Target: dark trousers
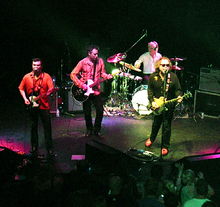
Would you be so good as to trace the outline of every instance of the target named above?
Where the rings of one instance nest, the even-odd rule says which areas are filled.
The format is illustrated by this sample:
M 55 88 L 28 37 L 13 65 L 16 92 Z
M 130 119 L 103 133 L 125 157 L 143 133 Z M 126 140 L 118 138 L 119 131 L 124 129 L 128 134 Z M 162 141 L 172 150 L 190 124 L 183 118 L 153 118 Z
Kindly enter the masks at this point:
M 142 81 L 142 85 L 148 85 L 148 82 L 150 74 L 143 74 L 142 79 L 143 77 Z
M 84 102 L 83 103 L 84 119 L 85 117 L 86 126 L 87 130 L 90 130 L 96 132 L 100 132 L 101 130 L 101 125 L 103 117 L 103 112 L 104 110 L 103 105 L 103 101 L 101 95 L 92 95 L 94 94 L 90 95 L 88 99 Z M 96 110 L 96 114 L 94 126 L 93 127 L 92 116 L 92 104 L 93 104 Z
M 31 109 L 30 115 L 31 123 L 31 141 L 32 149 L 34 146 L 37 150 L 38 148 L 38 127 L 39 117 L 40 117 L 42 124 L 44 132 L 44 136 L 46 148 L 49 152 L 50 149 L 52 149 L 52 136 L 51 123 L 50 110 L 42 110 L 38 108 L 34 107 L 36 108 Z
M 161 125 L 162 124 L 162 141 L 161 145 L 163 149 L 164 148 L 168 149 L 170 145 L 171 131 L 171 125 L 173 117 L 173 113 L 174 109 L 172 108 L 171 108 L 166 111 L 165 110 L 159 115 L 154 115 L 151 134 L 150 137 L 150 139 L 152 143 L 154 142 L 156 138 Z

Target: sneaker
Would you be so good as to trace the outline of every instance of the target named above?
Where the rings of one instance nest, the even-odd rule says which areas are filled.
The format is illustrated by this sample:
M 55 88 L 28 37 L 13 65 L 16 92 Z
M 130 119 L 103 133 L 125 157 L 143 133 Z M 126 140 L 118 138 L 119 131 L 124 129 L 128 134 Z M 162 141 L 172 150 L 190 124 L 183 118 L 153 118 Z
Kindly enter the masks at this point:
M 152 144 L 151 140 L 149 139 L 151 138 L 147 139 L 146 143 L 145 144 L 146 147 L 150 147 Z
M 167 155 L 168 153 L 168 149 L 164 148 L 162 148 L 162 152 L 161 150 L 162 155 Z

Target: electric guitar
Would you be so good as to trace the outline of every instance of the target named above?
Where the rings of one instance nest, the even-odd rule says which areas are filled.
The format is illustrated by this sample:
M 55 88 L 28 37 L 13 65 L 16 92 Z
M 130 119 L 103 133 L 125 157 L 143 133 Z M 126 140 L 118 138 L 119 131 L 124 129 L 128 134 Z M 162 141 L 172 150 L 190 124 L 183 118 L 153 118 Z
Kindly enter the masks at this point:
M 89 95 L 94 93 L 93 88 L 106 80 L 108 79 L 99 79 L 99 80 L 95 82 L 91 79 L 88 79 L 87 82 L 87 90 L 82 90 L 84 89 L 80 88 L 74 84 L 72 85 L 70 91 L 71 89 L 71 94 L 74 99 L 79 102 L 83 102 L 87 100 L 89 97 Z M 121 72 L 120 70 L 115 73 L 111 75 L 113 76 L 119 74 Z
M 156 102 L 156 103 L 159 107 L 155 109 L 151 107 L 152 111 L 154 115 L 159 115 L 164 111 L 167 104 L 175 102 L 179 99 L 177 98 L 175 98 L 167 101 L 163 99 L 165 98 L 163 97 L 159 97 L 161 98 L 154 98 L 154 102 Z M 192 93 L 190 92 L 187 93 L 182 96 L 183 99 L 187 99 L 191 97 L 192 97 Z
M 28 96 L 29 102 L 30 100 L 30 105 L 26 105 L 28 111 L 29 109 L 30 111 L 30 109 L 35 107 L 39 107 L 39 105 L 38 100 L 44 97 L 44 96 L 48 96 L 50 94 L 54 92 L 56 92 L 60 89 L 58 88 L 52 88 L 54 89 L 49 89 L 48 91 L 37 96 L 33 95 L 32 96 Z

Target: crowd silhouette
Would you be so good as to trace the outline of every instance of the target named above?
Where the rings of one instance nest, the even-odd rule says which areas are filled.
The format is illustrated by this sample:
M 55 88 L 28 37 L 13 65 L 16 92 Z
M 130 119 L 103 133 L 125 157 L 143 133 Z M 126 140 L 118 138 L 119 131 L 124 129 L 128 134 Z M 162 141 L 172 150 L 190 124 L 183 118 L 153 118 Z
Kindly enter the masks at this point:
M 214 190 L 207 182 L 202 172 L 196 174 L 192 169 L 186 169 L 183 163 L 175 163 L 176 171 L 168 173 L 166 176 L 163 167 L 160 163 L 153 164 L 146 176 L 140 178 L 134 175 L 130 169 L 127 159 L 119 159 L 115 165 L 114 169 L 106 171 L 104 167 L 100 165 L 91 165 L 87 159 L 76 162 L 76 167 L 69 172 L 64 174 L 57 173 L 55 167 L 50 163 L 29 163 L 21 168 L 12 176 L 13 172 L 1 172 L 1 191 L 0 200 L 1 206 L 23 206 L 36 207 L 40 206 L 67 207 L 125 207 L 143 207 L 147 206 L 162 207 L 182 207 L 195 206 L 210 207 L 210 206 L 219 207 L 213 198 L 215 194 Z

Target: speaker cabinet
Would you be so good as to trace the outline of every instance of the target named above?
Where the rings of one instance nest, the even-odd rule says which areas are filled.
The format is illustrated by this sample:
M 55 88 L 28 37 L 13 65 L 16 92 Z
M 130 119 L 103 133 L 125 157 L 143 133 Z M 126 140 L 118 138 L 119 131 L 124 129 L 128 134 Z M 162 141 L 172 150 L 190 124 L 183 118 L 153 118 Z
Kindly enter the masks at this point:
M 208 92 L 196 90 L 195 92 L 194 101 L 194 113 L 198 112 L 202 112 L 206 115 L 208 115 L 218 117 L 220 116 L 220 94 L 219 94 Z
M 64 106 L 64 110 L 67 112 L 83 112 L 83 110 L 82 103 L 75 100 L 72 96 L 70 91 L 70 87 L 65 87 L 65 95 Z
M 91 141 L 86 143 L 86 151 L 85 156 L 88 161 L 93 165 L 96 165 L 104 167 L 108 172 L 111 171 L 111 172 L 114 171 L 117 166 L 119 161 L 123 159 L 126 160 L 127 163 L 131 171 L 132 170 L 138 170 L 140 167 L 140 161 L 122 152 L 98 142 L 94 141 Z
M 210 92 L 219 93 L 220 93 L 220 69 L 216 68 L 202 68 L 204 67 L 200 68 L 200 75 L 199 90 L 202 90 Z
M 56 92 L 52 93 L 49 97 L 48 95 L 50 106 L 50 113 L 56 113 L 56 112 L 58 108 L 58 92 Z

